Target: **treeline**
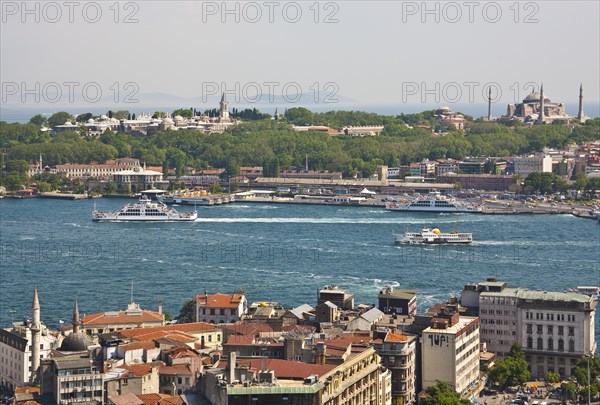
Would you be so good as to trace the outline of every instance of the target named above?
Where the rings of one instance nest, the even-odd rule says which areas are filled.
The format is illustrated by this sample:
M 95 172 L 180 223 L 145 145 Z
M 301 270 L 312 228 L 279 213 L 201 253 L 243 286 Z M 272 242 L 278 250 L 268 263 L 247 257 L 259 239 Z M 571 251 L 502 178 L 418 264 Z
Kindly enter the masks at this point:
M 368 176 L 375 173 L 377 164 L 396 166 L 422 160 L 447 158 L 462 159 L 468 156 L 507 156 L 542 150 L 543 147 L 562 148 L 573 143 L 581 144 L 600 138 L 600 118 L 590 120 L 584 125 L 571 128 L 565 125 L 549 125 L 529 127 L 510 127 L 496 123 L 469 121 L 467 131 L 449 130 L 445 136 L 433 135 L 431 129 L 406 124 L 415 120 L 428 124 L 432 112 L 392 117 L 356 112 L 333 112 L 312 114 L 310 123 L 337 127 L 336 123 L 356 125 L 387 125 L 382 134 L 376 137 L 354 138 L 343 136 L 334 137 L 318 132 L 297 132 L 293 130 L 287 117 L 304 121 L 301 116 L 291 117 L 290 114 L 305 113 L 302 109 L 288 109 L 281 121 L 267 119 L 244 123 L 233 127 L 222 134 L 205 134 L 192 130 L 158 132 L 146 138 L 108 131 L 96 139 L 77 132 L 64 132 L 52 138 L 35 124 L 10 124 L 0 121 L 0 145 L 9 160 L 37 161 L 41 152 L 45 164 L 102 162 L 117 157 L 135 157 L 148 164 L 175 167 L 180 173 L 188 166 L 198 169 L 210 167 L 268 166 L 270 172 L 295 166 L 303 166 L 307 157 L 310 169 L 341 171 L 347 176 Z

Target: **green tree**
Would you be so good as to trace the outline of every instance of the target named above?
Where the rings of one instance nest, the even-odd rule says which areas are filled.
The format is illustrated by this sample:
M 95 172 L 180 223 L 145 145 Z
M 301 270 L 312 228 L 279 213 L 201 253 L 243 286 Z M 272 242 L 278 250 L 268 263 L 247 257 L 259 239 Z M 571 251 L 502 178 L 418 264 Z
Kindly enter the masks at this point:
M 290 122 L 296 125 L 303 125 L 312 124 L 314 117 L 313 113 L 309 110 L 305 108 L 301 107 L 295 107 L 286 110 L 285 114 L 285 118 Z
M 232 159 L 228 159 L 226 165 L 225 169 L 225 173 L 228 177 L 232 177 L 239 176 L 240 172 L 240 166 L 236 160 Z
M 489 375 L 489 380 L 503 387 L 519 385 L 523 384 L 532 377 L 525 359 L 525 354 L 522 348 L 518 343 L 514 343 L 511 348 L 509 355 L 505 358 L 496 362 L 495 366 L 491 371 Z
M 48 125 L 53 128 L 54 127 L 58 125 L 62 125 L 66 123 L 68 121 L 72 121 L 74 117 L 69 113 L 67 112 L 62 111 L 60 112 L 54 113 L 53 115 L 49 117 L 48 121 Z
M 193 116 L 193 110 L 187 109 L 178 109 L 172 112 L 172 116 L 176 116 L 178 115 L 184 118 L 192 118 Z
M 77 115 L 76 120 L 78 122 L 86 123 L 89 119 L 93 118 L 93 114 L 89 112 L 87 113 L 85 113 Z
M 52 191 L 52 185 L 46 182 L 41 181 L 39 182 L 38 183 L 38 191 L 41 192 L 48 192 Z
M 210 187 L 210 191 L 212 194 L 216 194 L 220 192 L 221 190 L 221 188 L 219 182 L 213 182 Z
M 176 318 L 178 323 L 190 323 L 195 322 L 194 310 L 195 304 L 195 299 L 190 300 L 185 302 L 180 310 L 179 314 Z
M 113 118 L 121 120 L 127 119 L 131 116 L 130 115 L 129 111 L 125 110 L 120 110 L 113 113 L 111 118 Z
M 26 175 L 28 171 L 30 166 L 28 162 L 24 160 L 11 160 L 6 162 L 5 170 L 9 173 L 13 173 L 19 175 Z
M 576 174 L 576 179 L 574 185 L 575 189 L 581 191 L 582 191 L 586 188 L 588 181 L 587 175 L 584 172 L 580 172 Z
M 30 119 L 30 123 L 41 127 L 42 126 L 48 122 L 47 118 L 40 114 L 37 114 Z
M 453 387 L 446 383 L 438 381 L 435 385 L 429 387 L 426 391 L 426 396 L 422 404 L 429 405 L 466 405 L 470 403 L 469 401 L 461 399 L 459 394 L 458 394 Z
M 546 376 L 546 381 L 550 383 L 556 383 L 560 381 L 560 375 L 557 373 L 550 371 L 549 370 Z
M 117 189 L 114 183 L 113 182 L 109 182 L 104 185 L 104 190 L 105 194 L 110 195 L 112 195 L 116 193 Z

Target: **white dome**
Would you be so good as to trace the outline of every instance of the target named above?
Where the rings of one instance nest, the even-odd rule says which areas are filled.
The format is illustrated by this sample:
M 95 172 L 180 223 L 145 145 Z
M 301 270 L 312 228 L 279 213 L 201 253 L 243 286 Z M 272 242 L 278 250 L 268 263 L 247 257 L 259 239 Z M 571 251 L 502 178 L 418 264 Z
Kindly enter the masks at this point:
M 87 123 L 94 123 L 95 122 L 94 119 L 91 118 L 87 120 Z
M 182 116 L 178 115 L 174 117 L 174 120 L 177 121 L 182 121 L 185 119 Z
M 167 124 L 172 124 L 174 123 L 173 119 L 172 119 L 168 117 L 166 118 L 162 121 L 162 123 Z
M 101 115 L 100 118 L 102 120 L 108 120 L 108 116 L 106 115 Z
M 66 121 L 64 125 L 67 126 L 72 126 L 73 125 L 70 121 Z

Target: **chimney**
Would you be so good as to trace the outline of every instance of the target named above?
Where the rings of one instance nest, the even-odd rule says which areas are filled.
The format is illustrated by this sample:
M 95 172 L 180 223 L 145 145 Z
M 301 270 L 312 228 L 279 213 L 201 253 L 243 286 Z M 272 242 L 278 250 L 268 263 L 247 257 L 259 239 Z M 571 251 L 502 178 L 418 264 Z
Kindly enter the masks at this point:
M 232 383 L 235 379 L 236 358 L 236 354 L 233 350 L 229 355 L 228 363 L 229 375 L 229 379 L 228 383 Z
M 326 355 L 326 346 L 324 342 L 318 342 L 316 346 L 316 364 L 319 365 L 325 365 Z

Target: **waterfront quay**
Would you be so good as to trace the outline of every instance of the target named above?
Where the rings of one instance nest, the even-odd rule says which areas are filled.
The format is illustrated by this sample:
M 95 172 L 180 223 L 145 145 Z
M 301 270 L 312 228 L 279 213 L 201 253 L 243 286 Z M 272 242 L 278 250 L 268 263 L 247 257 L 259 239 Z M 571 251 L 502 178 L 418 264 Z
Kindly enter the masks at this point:
M 321 196 L 296 195 L 295 197 L 279 196 L 273 194 L 246 192 L 236 194 L 236 202 L 276 204 L 321 205 L 372 207 L 384 208 L 389 201 L 398 201 L 398 197 L 386 196 L 377 196 L 370 198 L 363 197 Z M 582 204 L 571 205 L 567 204 L 560 204 L 532 203 L 513 201 L 509 203 L 501 201 L 485 200 L 481 203 L 480 198 L 463 199 L 471 203 L 481 204 L 481 214 L 494 215 L 509 215 L 530 214 L 535 215 L 566 214 L 589 219 L 597 219 L 597 215 L 592 208 Z M 419 195 L 402 196 L 402 200 L 411 200 Z M 243 199 L 237 198 L 241 194 Z

